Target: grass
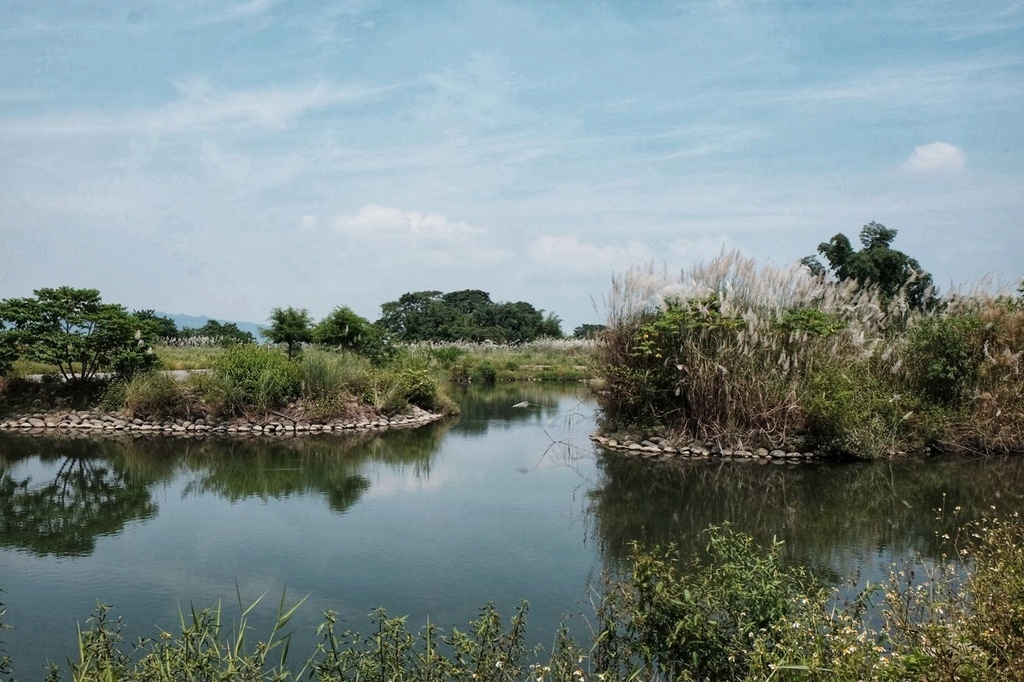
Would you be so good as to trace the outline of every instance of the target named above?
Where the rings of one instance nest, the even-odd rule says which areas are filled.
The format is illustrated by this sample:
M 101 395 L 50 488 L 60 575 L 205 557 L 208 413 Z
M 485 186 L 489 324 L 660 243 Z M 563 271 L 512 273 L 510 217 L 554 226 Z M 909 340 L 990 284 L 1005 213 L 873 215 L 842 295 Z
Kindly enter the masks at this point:
M 439 369 L 409 357 L 382 368 L 375 367 L 365 358 L 347 351 L 330 351 L 314 348 L 307 349 L 298 359 L 291 361 L 278 349 L 264 346 L 237 345 L 224 349 L 215 356 L 209 371 L 193 373 L 182 381 L 158 372 L 142 374 L 128 380 L 110 382 L 103 400 L 106 409 L 123 411 L 129 418 L 203 418 L 242 415 L 258 419 L 274 413 L 285 413 L 294 420 L 306 422 L 378 414 L 391 415 L 403 412 L 413 405 L 442 414 L 456 413 L 459 407 L 448 396 Z
M 699 440 L 724 442 L 732 446 L 807 449 L 843 456 L 872 457 L 927 448 L 989 453 L 1024 450 L 1024 399 L 1020 364 L 1024 351 L 1024 298 L 975 292 L 947 296 L 931 311 L 912 310 L 900 296 L 885 301 L 877 291 L 815 278 L 804 267 L 778 268 L 730 253 L 672 277 L 651 267 L 631 270 L 613 281 L 604 345 L 599 346 L 602 420 L 604 431 L 658 431 Z
M 158 345 L 153 347 L 158 359 L 159 368 L 167 370 L 184 370 L 207 369 L 211 367 L 223 353 L 225 348 L 216 346 L 182 346 Z
M 326 611 L 313 650 L 298 658 L 292 653 L 287 625 L 302 601 L 288 606 L 283 595 L 267 637 L 253 642 L 247 620 L 256 604 L 241 605 L 235 627 L 225 627 L 221 607 L 182 612 L 175 632 L 160 629 L 125 646 L 124 624 L 101 605 L 79 633 L 78 657 L 66 665 L 73 681 L 178 679 L 427 681 L 454 680 L 532 681 L 625 680 L 858 680 L 959 679 L 1007 681 L 1024 679 L 1024 634 L 1024 523 L 1016 516 L 1007 519 L 985 518 L 942 536 L 950 553 L 937 563 L 893 566 L 887 580 L 848 597 L 823 584 L 803 568 L 783 565 L 778 542 L 763 547 L 727 526 L 706 530 L 707 557 L 688 561 L 670 547 L 648 553 L 634 550 L 627 571 L 618 579 L 608 580 L 599 593 L 591 641 L 575 642 L 563 628 L 549 636 L 550 647 L 528 647 L 526 633 L 527 604 L 521 604 L 506 622 L 491 603 L 465 628 L 446 631 L 429 622 L 417 630 L 380 610 L 371 613 L 368 634 L 338 628 L 338 614 Z M 63 670 L 54 665 L 48 679 L 62 679 Z M 14 664 L 0 660 L 0 671 L 9 675 Z
M 570 339 L 542 339 L 531 342 L 516 344 L 474 343 L 466 342 L 443 342 L 410 344 L 408 354 L 414 356 L 425 356 L 448 372 L 450 379 L 459 383 L 486 383 L 516 381 L 544 381 L 559 382 L 580 381 L 591 377 L 597 354 L 598 343 L 592 340 Z

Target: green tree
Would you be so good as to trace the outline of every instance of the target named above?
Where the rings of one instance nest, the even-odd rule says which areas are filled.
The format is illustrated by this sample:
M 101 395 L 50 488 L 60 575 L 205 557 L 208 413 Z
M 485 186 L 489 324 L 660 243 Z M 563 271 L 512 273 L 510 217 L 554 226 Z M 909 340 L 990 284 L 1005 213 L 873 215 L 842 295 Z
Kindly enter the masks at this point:
M 18 356 L 17 348 L 15 343 L 16 335 L 11 331 L 6 329 L 5 323 L 0 318 L 0 378 L 12 372 L 14 362 Z
M 274 308 L 271 312 L 269 320 L 271 324 L 269 328 L 262 331 L 263 335 L 273 343 L 286 345 L 289 359 L 293 359 L 301 350 L 303 343 L 309 343 L 313 341 L 312 322 L 308 310 L 290 307 L 286 308 Z
M 175 322 L 171 318 L 164 316 L 157 316 L 153 309 L 135 310 L 132 314 L 139 324 L 145 339 L 152 344 L 179 337 L 179 331 Z
M 215 344 L 226 347 L 237 344 L 250 344 L 255 343 L 255 338 L 250 332 L 239 329 L 234 322 L 221 323 L 216 320 L 208 320 L 201 328 L 184 328 L 180 335 L 186 338 L 202 338 L 211 340 Z
M 0 300 L 0 325 L 4 326 L 2 345 L 8 354 L 13 353 L 37 361 L 56 366 L 65 380 L 86 379 L 94 377 L 98 371 L 108 369 L 124 376 L 151 367 L 155 360 L 143 335 L 140 323 L 120 305 L 103 303 L 98 290 L 61 287 L 34 290 L 35 297 Z
M 830 241 L 819 244 L 817 251 L 828 261 L 828 269 L 812 255 L 801 260 L 814 274 L 823 275 L 829 269 L 841 282 L 852 279 L 862 286 L 875 284 L 886 298 L 893 298 L 903 289 L 910 305 L 916 308 L 923 308 L 933 301 L 933 281 L 931 275 L 923 270 L 917 260 L 890 247 L 898 232 L 873 221 L 863 227 L 860 233 L 861 250 L 855 250 L 847 237 L 841 233 L 835 235 Z
M 606 325 L 585 323 L 575 328 L 573 332 L 573 337 L 579 339 L 595 339 L 599 338 L 607 328 Z
M 442 291 L 422 291 L 403 294 L 398 300 L 382 304 L 382 314 L 378 324 L 399 339 L 407 341 L 429 340 L 431 332 L 430 328 L 431 318 L 436 322 L 437 312 L 445 307 L 441 301 Z
M 371 323 L 346 306 L 340 306 L 335 309 L 315 326 L 312 334 L 314 342 L 323 345 L 344 348 L 359 352 L 375 332 Z

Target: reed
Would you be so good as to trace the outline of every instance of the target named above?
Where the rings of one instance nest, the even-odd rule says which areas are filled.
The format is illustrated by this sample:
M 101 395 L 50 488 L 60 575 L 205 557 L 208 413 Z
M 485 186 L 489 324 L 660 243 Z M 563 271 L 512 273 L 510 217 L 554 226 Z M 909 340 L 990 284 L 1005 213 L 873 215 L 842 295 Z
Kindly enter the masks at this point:
M 974 292 L 949 296 L 927 311 L 914 310 L 901 295 L 885 300 L 876 289 L 832 282 L 812 275 L 806 268 L 762 265 L 733 251 L 672 277 L 652 266 L 634 268 L 615 278 L 607 300 L 608 327 L 600 352 L 602 426 L 606 431 L 659 430 L 698 440 L 727 442 L 730 446 L 816 448 L 835 454 L 870 457 L 924 447 L 968 448 L 983 451 L 1006 451 L 1024 448 L 1024 427 L 1015 426 L 1023 408 L 1019 360 L 1024 349 L 1024 318 L 1018 298 Z

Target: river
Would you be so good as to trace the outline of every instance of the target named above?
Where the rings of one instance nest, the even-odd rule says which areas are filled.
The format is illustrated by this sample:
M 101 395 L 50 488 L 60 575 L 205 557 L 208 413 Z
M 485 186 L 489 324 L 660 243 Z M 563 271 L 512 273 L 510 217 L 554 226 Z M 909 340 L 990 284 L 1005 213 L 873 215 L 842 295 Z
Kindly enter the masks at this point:
M 0 433 L 0 587 L 12 629 L 1 634 L 20 680 L 41 679 L 46 660 L 62 662 L 75 650 L 75 633 L 100 601 L 112 604 L 129 640 L 177 626 L 180 610 L 222 602 L 227 621 L 264 593 L 266 602 L 256 609 L 251 637 L 266 635 L 277 602 L 307 598 L 294 620 L 293 661 L 309 654 L 323 610 L 336 610 L 351 628 L 369 630 L 369 611 L 381 605 L 392 615 L 408 615 L 413 630 L 426 622 L 464 627 L 486 601 L 494 601 L 506 616 L 521 599 L 529 600 L 529 640 L 547 645 L 564 617 L 576 636 L 587 637 L 593 592 L 604 570 L 621 566 L 634 540 L 647 547 L 672 541 L 687 554 L 700 554 L 703 528 L 728 521 L 762 541 L 783 540 L 785 560 L 809 565 L 826 579 L 882 579 L 891 563 L 906 558 L 934 559 L 943 552 L 941 534 L 953 532 L 956 522 L 996 510 L 1004 514 L 1024 509 L 1024 459 L 930 459 L 857 464 L 787 464 L 699 461 L 664 466 L 597 450 L 587 438 L 594 429 L 594 407 L 582 388 L 519 384 L 460 390 L 460 417 L 416 430 L 357 436 L 326 434 L 287 439 L 207 440 L 75 438 Z

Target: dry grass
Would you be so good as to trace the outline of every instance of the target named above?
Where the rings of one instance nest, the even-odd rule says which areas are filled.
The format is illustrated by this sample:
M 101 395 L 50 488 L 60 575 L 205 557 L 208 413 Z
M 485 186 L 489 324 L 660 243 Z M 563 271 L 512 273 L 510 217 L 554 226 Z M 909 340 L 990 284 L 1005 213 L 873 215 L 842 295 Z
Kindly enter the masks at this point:
M 778 447 L 799 445 L 864 456 L 934 445 L 992 451 L 1020 449 L 1024 443 L 1020 366 L 1024 343 L 1024 314 L 1017 298 L 976 293 L 948 297 L 930 312 L 912 310 L 901 296 L 885 301 L 876 290 L 817 278 L 802 266 L 785 268 L 760 264 L 733 251 L 672 278 L 651 266 L 633 269 L 614 279 L 608 299 L 608 328 L 600 354 L 605 389 L 600 398 L 606 431 L 639 429 L 675 432 L 698 439 L 726 441 L 731 445 Z

